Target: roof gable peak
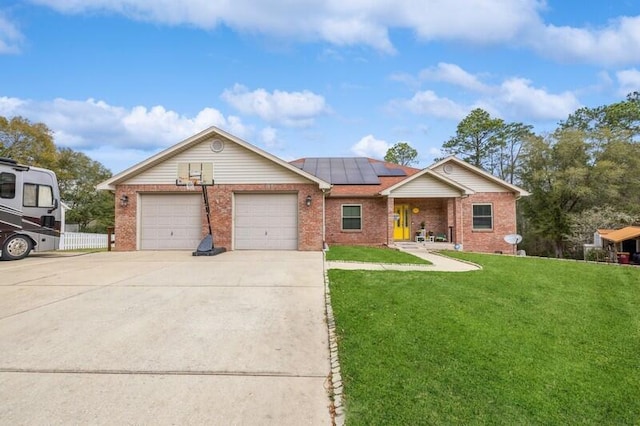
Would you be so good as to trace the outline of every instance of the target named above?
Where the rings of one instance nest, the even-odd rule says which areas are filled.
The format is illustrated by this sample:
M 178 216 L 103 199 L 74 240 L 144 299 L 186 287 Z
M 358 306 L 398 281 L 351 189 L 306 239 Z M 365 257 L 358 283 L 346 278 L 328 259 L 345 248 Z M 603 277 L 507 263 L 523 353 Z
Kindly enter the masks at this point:
M 450 155 L 440 160 L 428 167 L 431 170 L 435 170 L 442 165 L 444 173 L 447 173 L 446 164 L 449 163 L 454 163 L 471 172 L 483 178 L 507 189 L 521 196 L 527 196 L 531 194 L 522 188 L 509 183 L 502 179 L 480 168 L 460 159 L 453 155 Z
M 266 159 L 290 171 L 318 184 L 321 189 L 330 189 L 331 185 L 327 182 L 298 168 L 279 158 L 241 139 L 214 126 L 212 126 L 172 146 L 113 176 L 109 179 L 101 183 L 97 187 L 98 190 L 115 190 L 115 185 L 122 183 L 147 170 L 210 138 L 221 137 L 238 145 L 257 155 Z

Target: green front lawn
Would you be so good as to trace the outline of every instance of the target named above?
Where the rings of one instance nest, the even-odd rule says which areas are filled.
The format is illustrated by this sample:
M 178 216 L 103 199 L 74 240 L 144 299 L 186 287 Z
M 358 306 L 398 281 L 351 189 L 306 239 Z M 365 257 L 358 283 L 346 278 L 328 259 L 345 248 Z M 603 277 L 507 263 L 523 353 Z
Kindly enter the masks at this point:
M 329 270 L 333 310 L 336 317 L 340 359 L 346 399 L 347 425 L 492 424 L 640 424 L 640 268 L 621 267 L 540 259 L 461 253 L 450 254 L 482 265 L 484 270 L 464 273 Z
M 331 261 L 354 261 L 374 263 L 399 264 L 431 264 L 431 262 L 408 253 L 394 249 L 383 247 L 351 246 L 343 246 L 338 245 L 330 247 L 326 254 L 326 260 Z

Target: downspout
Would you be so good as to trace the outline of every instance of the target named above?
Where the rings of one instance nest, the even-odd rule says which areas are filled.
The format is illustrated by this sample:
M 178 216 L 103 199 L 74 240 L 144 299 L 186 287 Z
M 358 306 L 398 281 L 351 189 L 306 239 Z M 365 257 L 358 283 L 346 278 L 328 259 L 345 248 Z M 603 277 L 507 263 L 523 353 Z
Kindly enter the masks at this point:
M 326 238 L 326 197 L 328 190 L 324 189 L 322 189 L 323 198 L 322 199 L 322 240 L 323 249 L 324 251 L 327 247 Z
M 386 222 L 387 238 L 387 247 L 390 246 L 393 239 L 393 225 L 390 225 L 395 222 L 395 219 L 392 219 L 395 212 L 395 199 L 390 196 L 387 196 L 387 218 Z M 390 204 L 393 200 L 393 204 L 390 210 Z M 391 217 L 390 215 L 391 212 Z M 390 222 L 391 219 L 391 223 Z
M 465 193 L 461 195 L 460 200 L 461 198 L 460 211 L 460 229 L 461 241 L 457 244 L 461 244 L 463 251 L 464 249 L 464 238 L 465 234 L 464 215 L 464 211 L 463 200 L 469 197 L 469 194 Z
M 460 227 L 461 233 L 460 231 L 461 239 L 462 241 L 459 242 L 460 246 L 464 249 L 464 237 L 465 231 L 464 220 L 464 216 L 463 211 L 464 213 L 464 207 L 462 202 L 463 198 L 461 196 L 461 203 L 460 208 L 461 206 L 460 213 Z
M 514 233 L 518 234 L 518 216 L 517 203 L 522 197 L 520 193 L 518 193 L 515 198 L 513 216 L 515 220 L 514 223 L 515 226 Z

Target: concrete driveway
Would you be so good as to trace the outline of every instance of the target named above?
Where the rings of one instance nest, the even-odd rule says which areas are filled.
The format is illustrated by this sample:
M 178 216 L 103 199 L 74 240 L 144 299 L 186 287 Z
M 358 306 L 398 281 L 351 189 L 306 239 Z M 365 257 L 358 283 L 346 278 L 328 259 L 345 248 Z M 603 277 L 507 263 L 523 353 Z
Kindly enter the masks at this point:
M 4 424 L 233 424 L 331 425 L 327 384 L 330 368 L 324 308 L 323 260 L 321 252 L 275 252 L 245 251 L 225 253 L 214 257 L 192 257 L 190 252 L 145 252 L 101 253 L 73 256 L 61 254 L 34 254 L 24 260 L 0 263 L 0 422 Z

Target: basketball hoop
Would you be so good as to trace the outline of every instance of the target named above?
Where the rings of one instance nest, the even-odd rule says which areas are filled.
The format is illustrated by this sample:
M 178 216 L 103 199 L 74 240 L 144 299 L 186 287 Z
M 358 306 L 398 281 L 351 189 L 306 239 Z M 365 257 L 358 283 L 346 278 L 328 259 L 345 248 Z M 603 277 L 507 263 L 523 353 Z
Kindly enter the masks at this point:
M 195 191 L 197 186 L 211 186 L 213 183 L 213 163 L 178 163 L 177 177 L 176 182 L 176 186 L 184 186 L 186 191 Z

